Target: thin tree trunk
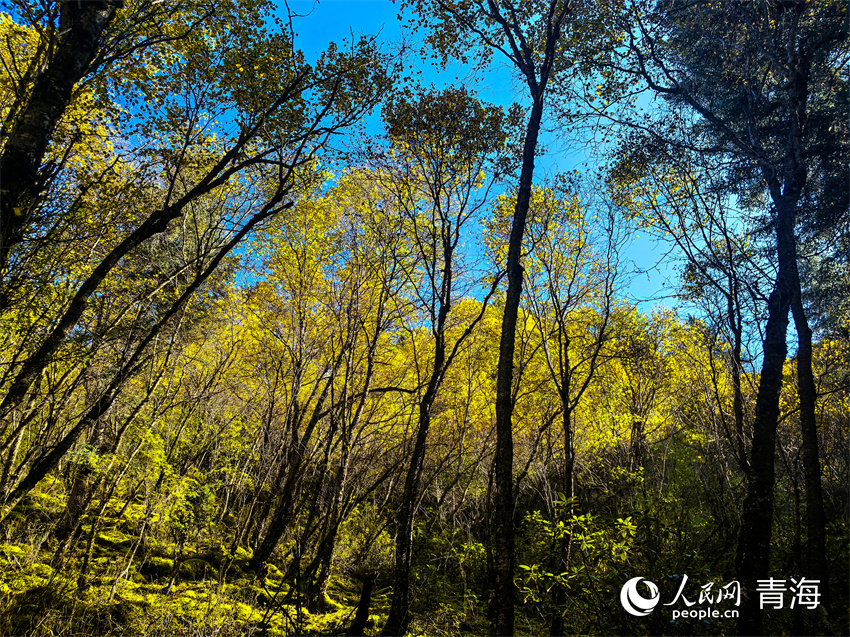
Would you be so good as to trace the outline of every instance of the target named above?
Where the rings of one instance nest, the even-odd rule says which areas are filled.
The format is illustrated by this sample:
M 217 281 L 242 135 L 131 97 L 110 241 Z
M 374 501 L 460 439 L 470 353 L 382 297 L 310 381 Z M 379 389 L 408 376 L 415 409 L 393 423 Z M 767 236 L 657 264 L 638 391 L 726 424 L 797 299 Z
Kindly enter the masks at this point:
M 565 407 L 563 414 L 563 424 L 565 465 L 563 480 L 563 490 L 564 496 L 569 504 L 569 509 L 561 512 L 565 515 L 570 515 L 573 509 L 572 500 L 574 493 L 574 450 L 571 411 L 569 407 L 569 377 L 562 392 L 562 403 Z M 553 588 L 552 599 L 553 605 L 552 610 L 553 614 L 550 631 L 551 637 L 558 637 L 564 635 L 564 617 L 562 609 L 566 601 L 566 588 L 556 583 Z M 557 558 L 555 574 L 566 572 L 569 567 L 569 549 L 572 538 L 571 532 L 567 532 L 557 543 Z M 566 520 L 567 528 L 571 528 L 568 520 Z
M 431 420 L 430 413 L 442 373 L 442 363 L 444 356 L 444 349 L 439 342 L 436 348 L 435 365 L 429 386 L 419 405 L 419 418 L 417 435 L 406 478 L 402 504 L 398 517 L 398 526 L 396 538 L 396 550 L 392 601 L 388 618 L 382 630 L 383 636 L 396 636 L 405 634 L 409 621 L 409 605 L 410 577 L 415 511 L 419 498 L 419 487 L 423 468 L 426 442 Z
M 730 282 L 730 288 L 728 300 L 728 322 L 733 335 L 733 342 L 731 371 L 733 387 L 733 409 L 735 424 L 735 446 L 739 464 L 745 474 L 750 470 L 746 452 L 745 435 L 744 400 L 743 396 L 741 378 L 743 366 L 742 361 L 742 332 L 740 311 L 739 288 L 737 278 Z
M 514 631 L 514 598 L 515 536 L 513 518 L 514 505 L 513 484 L 513 452 L 512 415 L 514 406 L 512 392 L 517 318 L 523 283 L 523 268 L 520 262 L 522 243 L 531 196 L 534 162 L 543 110 L 543 92 L 538 88 L 525 134 L 521 178 L 513 218 L 506 265 L 508 283 L 502 320 L 497 376 L 496 417 L 496 437 L 493 540 L 494 547 L 495 585 L 493 635 L 512 635 Z
M 12 475 L 12 469 L 16 461 L 21 442 L 23 438 L 24 429 L 20 428 L 14 436 L 10 446 L 6 460 L 3 467 L 2 477 L 0 477 L 0 503 L 4 500 Z
M 328 379 L 318 399 L 310 420 L 301 438 L 294 443 L 298 446 L 291 461 L 286 482 L 282 488 L 283 497 L 275 511 L 271 524 L 264 537 L 255 551 L 249 564 L 250 569 L 257 570 L 271 555 L 289 524 L 294 513 L 295 492 L 303 476 L 303 466 L 307 445 L 322 415 L 324 405 L 334 379 L 332 374 Z
M 806 522 L 807 534 L 805 546 L 805 562 L 809 571 L 805 575 L 810 579 L 820 580 L 819 589 L 823 597 L 823 606 L 827 608 L 829 603 L 828 584 L 828 573 L 825 547 L 826 541 L 825 518 L 822 489 L 816 417 L 816 391 L 812 363 L 812 331 L 808 324 L 802 303 L 799 278 L 797 278 L 797 296 L 790 306 L 798 336 L 797 367 L 798 391 L 800 410 L 800 424 L 802 439 L 801 452 L 804 476 L 804 489 L 806 504 Z

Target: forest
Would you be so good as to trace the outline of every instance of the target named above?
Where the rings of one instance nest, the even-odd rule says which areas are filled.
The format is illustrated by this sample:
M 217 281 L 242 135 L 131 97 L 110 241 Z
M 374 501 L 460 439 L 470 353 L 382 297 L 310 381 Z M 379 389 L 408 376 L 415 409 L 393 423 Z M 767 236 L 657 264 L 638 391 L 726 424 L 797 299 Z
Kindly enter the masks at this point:
M 850 635 L 850 48 L 846 0 L 393 0 L 393 27 L 369 33 L 355 27 L 315 53 L 320 8 L 366 15 L 388 3 L 350 0 L 0 0 L 0 636 L 70 636 L 511 635 Z

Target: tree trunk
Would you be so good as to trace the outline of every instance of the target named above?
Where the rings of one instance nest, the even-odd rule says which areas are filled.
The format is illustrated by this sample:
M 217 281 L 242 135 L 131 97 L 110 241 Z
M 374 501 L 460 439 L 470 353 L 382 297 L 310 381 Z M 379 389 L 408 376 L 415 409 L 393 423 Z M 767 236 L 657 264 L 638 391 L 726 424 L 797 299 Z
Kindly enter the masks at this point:
M 295 492 L 304 474 L 304 456 L 309 441 L 321 417 L 326 399 L 334 379 L 332 374 L 328 379 L 318 399 L 310 420 L 302 436 L 297 440 L 297 432 L 292 432 L 295 439 L 296 450 L 291 460 L 286 482 L 283 486 L 282 491 L 283 496 L 275 512 L 270 526 L 251 559 L 249 564 L 249 568 L 256 571 L 260 569 L 263 563 L 268 560 L 288 526 L 294 513 Z M 293 430 L 298 427 L 293 423 Z
M 436 323 L 432 326 L 434 337 L 434 352 L 433 365 L 427 387 L 419 403 L 418 430 L 410 463 L 406 477 L 402 503 L 397 520 L 396 549 L 392 600 L 388 617 L 381 634 L 385 636 L 404 635 L 409 624 L 410 586 L 410 576 L 413 542 L 413 529 L 419 498 L 419 488 L 423 469 L 426 443 L 431 421 L 431 412 L 438 392 L 451 359 L 446 360 L 446 327 L 453 299 L 452 294 L 453 261 L 454 245 L 445 235 L 451 231 L 444 225 L 440 259 L 443 275 L 441 284 L 437 288 L 432 281 L 436 302 Z
M 762 612 L 756 606 L 756 580 L 768 578 L 773 502 L 775 444 L 783 366 L 787 352 L 786 335 L 789 308 L 793 308 L 803 362 L 799 364 L 801 424 L 804 430 L 804 454 L 808 454 L 809 462 L 803 464 L 807 475 L 806 496 L 820 496 L 820 472 L 817 460 L 817 441 L 814 418 L 815 399 L 811 365 L 811 333 L 803 312 L 795 230 L 797 209 L 808 177 L 803 135 L 807 113 L 808 83 L 813 51 L 792 39 L 788 50 L 795 52 L 790 61 L 787 87 L 789 103 L 786 122 L 788 131 L 785 164 L 781 175 L 774 165 L 761 161 L 762 172 L 776 212 L 776 250 L 778 267 L 776 283 L 769 302 L 762 374 L 760 379 L 753 433 L 752 460 L 739 549 L 739 577 L 743 590 L 738 632 L 751 635 L 762 634 Z M 821 503 L 812 503 L 817 524 L 823 524 Z M 817 472 L 809 479 L 808 471 Z M 815 528 L 816 538 L 821 536 Z
M 93 473 L 93 468 L 90 462 L 84 461 L 76 464 L 72 486 L 66 502 L 66 506 L 62 516 L 57 524 L 54 532 L 56 539 L 63 543 L 68 539 L 76 527 L 81 516 L 90 502 L 90 480 Z M 106 419 L 102 418 L 96 422 L 88 445 L 96 450 L 97 455 L 101 456 L 110 451 L 110 445 L 104 444 L 106 425 Z M 117 443 L 112 450 L 117 447 Z
M 514 505 L 513 484 L 513 446 L 512 427 L 513 399 L 512 390 L 517 318 L 523 283 L 523 270 L 520 260 L 523 238 L 531 196 L 534 161 L 543 109 L 543 91 L 539 90 L 534 96 L 534 102 L 525 135 L 521 176 L 513 218 L 506 265 L 508 283 L 502 320 L 497 376 L 496 417 L 496 447 L 494 493 L 494 514 L 493 535 L 495 572 L 494 613 L 493 635 L 512 635 L 514 631 L 514 597 L 515 536 L 513 518 Z
M 372 572 L 365 577 L 361 591 L 361 594 L 354 619 L 346 634 L 348 637 L 358 637 L 363 635 L 365 630 L 368 617 L 368 613 L 371 600 L 371 595 L 377 576 L 377 572 Z
M 423 465 L 428 430 L 430 426 L 430 412 L 437 389 L 437 370 L 435 369 L 428 389 L 419 405 L 419 425 L 413 452 L 405 481 L 403 500 L 399 513 L 396 540 L 396 549 L 392 601 L 388 617 L 381 634 L 385 636 L 399 636 L 405 633 L 409 622 L 410 586 L 410 577 L 413 537 L 413 528 Z
M 740 292 L 737 278 L 730 276 L 729 295 L 728 299 L 727 314 L 728 323 L 733 335 L 733 342 L 731 366 L 731 372 L 733 387 L 733 410 L 735 425 L 735 438 L 734 445 L 739 465 L 745 474 L 749 471 L 745 439 L 744 399 L 742 389 L 741 377 L 743 368 L 742 359 L 742 331 L 740 311 Z
M 343 492 L 348 474 L 349 455 L 345 449 L 337 477 L 334 497 L 330 512 L 326 515 L 327 524 L 323 539 L 320 543 L 314 563 L 306 569 L 306 576 L 312 578 L 315 571 L 315 561 L 319 562 L 319 573 L 315 580 L 308 584 L 307 603 L 308 611 L 312 613 L 328 611 L 325 599 L 333 562 L 333 557 L 340 527 L 346 516 L 343 512 Z M 359 420 L 359 409 L 358 414 L 354 419 L 355 423 Z
M 4 501 L 12 479 L 12 472 L 20 447 L 24 432 L 24 428 L 19 428 L 17 432 L 12 439 L 6 460 L 3 466 L 2 476 L 0 478 L 0 502 Z
M 797 366 L 798 390 L 802 443 L 801 452 L 804 476 L 804 489 L 806 504 L 806 522 L 807 534 L 805 546 L 805 561 L 810 571 L 803 575 L 820 582 L 819 589 L 823 597 L 823 607 L 828 607 L 829 600 L 828 587 L 828 574 L 825 545 L 826 541 L 825 518 L 822 489 L 816 417 L 816 392 L 812 364 L 812 331 L 808 324 L 802 303 L 800 284 L 798 276 L 797 281 L 797 294 L 791 305 L 791 309 L 798 337 Z
M 774 462 L 777 424 L 779 416 L 779 399 L 782 383 L 782 373 L 786 355 L 786 334 L 790 296 L 780 273 L 769 301 L 769 314 L 764 345 L 764 356 L 756 403 L 748 488 L 744 506 L 738 552 L 738 578 L 742 587 L 742 603 L 737 631 L 743 635 L 761 635 L 762 614 L 758 607 L 755 591 L 757 579 L 767 579 L 772 526 L 773 492 L 775 477 Z
M 572 513 L 572 499 L 574 495 L 574 450 L 572 424 L 569 393 L 569 378 L 566 378 L 562 398 L 562 405 L 564 406 L 563 423 L 565 465 L 563 481 L 564 496 L 570 504 L 568 508 L 561 513 L 566 516 Z M 550 634 L 553 637 L 558 637 L 565 634 L 564 617 L 562 609 L 566 601 L 566 588 L 556 583 L 552 592 L 553 612 Z M 557 547 L 557 558 L 555 574 L 566 572 L 569 567 L 569 550 L 571 542 L 571 532 L 567 532 L 563 537 L 558 539 Z M 571 528 L 567 519 L 567 528 Z
M 91 0 L 86 2 L 61 1 L 58 39 L 54 52 L 43 71 L 36 77 L 29 97 L 21 110 L 9 114 L 15 119 L 4 123 L 3 131 L 8 137 L 0 157 L 0 173 L 2 180 L 0 187 L 0 284 L 5 278 L 10 248 L 20 242 L 25 226 L 33 221 L 34 209 L 47 176 L 40 171 L 45 153 L 57 125 L 71 101 L 74 86 L 88 73 L 102 42 L 104 32 L 124 0 Z
M 787 356 L 786 333 L 789 319 L 788 315 L 799 281 L 796 259 L 796 242 L 794 232 L 796 197 L 784 197 L 779 194 L 777 186 L 772 189 L 777 210 L 777 250 L 779 267 L 775 284 L 768 303 L 768 317 L 763 348 L 764 354 L 756 404 L 748 489 L 744 505 L 738 552 L 738 577 L 742 587 L 742 604 L 738 625 L 739 633 L 749 635 L 760 635 L 762 630 L 762 611 L 758 607 L 756 594 L 757 580 L 768 579 L 775 477 L 774 467 L 777 425 L 780 413 L 779 401 L 782 384 L 783 367 Z
M 307 599 L 306 606 L 308 611 L 312 614 L 322 614 L 328 612 L 328 606 L 326 602 L 327 588 L 329 583 L 337 534 L 335 527 L 328 539 L 325 546 L 322 550 L 319 572 L 317 578 L 310 585 L 307 591 Z

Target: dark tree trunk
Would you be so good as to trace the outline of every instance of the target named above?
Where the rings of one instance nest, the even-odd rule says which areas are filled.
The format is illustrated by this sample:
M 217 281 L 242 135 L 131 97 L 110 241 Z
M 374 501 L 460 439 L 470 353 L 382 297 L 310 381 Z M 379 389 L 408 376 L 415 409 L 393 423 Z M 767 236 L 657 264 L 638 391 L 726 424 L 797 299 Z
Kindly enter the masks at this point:
M 294 467 L 289 479 L 282 489 L 283 495 L 275 511 L 271 522 L 262 539 L 253 554 L 248 567 L 252 570 L 258 571 L 269 558 L 289 525 L 293 514 L 294 503 L 293 492 L 296 480 L 301 477 L 299 467 Z
M 779 193 L 778 184 L 772 190 L 777 210 L 776 230 L 778 262 L 779 266 L 774 288 L 768 303 L 768 317 L 763 348 L 764 356 L 756 404 L 748 489 L 744 505 L 738 551 L 738 577 L 742 587 L 742 604 L 738 625 L 740 634 L 759 635 L 762 631 L 762 615 L 755 592 L 758 579 L 768 579 L 774 495 L 776 434 L 780 411 L 779 401 L 782 384 L 783 368 L 787 354 L 786 334 L 788 323 L 788 313 L 795 295 L 799 293 L 799 280 L 796 258 L 796 241 L 794 231 L 797 196 L 786 197 Z
M 342 353 L 331 366 L 325 368 L 324 374 L 329 374 L 302 434 L 299 434 L 301 416 L 304 412 L 296 401 L 290 425 L 291 433 L 291 451 L 285 454 L 280 461 L 281 465 L 274 480 L 274 487 L 269 502 L 265 503 L 260 516 L 256 523 L 256 548 L 249 564 L 250 569 L 260 573 L 265 570 L 264 564 L 270 557 L 290 523 L 295 512 L 296 492 L 299 488 L 306 469 L 305 458 L 311 438 L 324 414 L 324 407 L 333 389 L 333 384 L 342 359 Z M 261 541 L 262 528 L 271 506 L 271 501 L 279 491 L 280 497 L 269 527 Z
M 563 482 L 563 492 L 570 508 L 561 512 L 566 516 L 572 513 L 572 499 L 574 495 L 574 442 L 570 404 L 569 378 L 565 381 L 561 402 L 564 407 L 563 420 L 563 427 L 565 464 Z M 566 589 L 562 586 L 557 584 L 553 587 L 552 598 L 553 603 L 552 612 L 553 612 L 550 633 L 551 637 L 558 637 L 565 634 L 564 616 L 562 609 L 567 600 Z M 557 551 L 556 574 L 566 572 L 569 567 L 569 550 L 571 542 L 571 531 L 557 540 Z
M 523 238 L 531 196 L 534 162 L 543 110 L 543 91 L 537 89 L 525 136 L 521 177 L 513 218 L 506 265 L 508 283 L 502 320 L 497 375 L 496 416 L 496 442 L 493 533 L 495 576 L 493 635 L 512 635 L 514 631 L 514 598 L 515 536 L 513 518 L 514 505 L 513 484 L 513 442 L 512 429 L 513 397 L 512 390 L 517 318 L 523 283 L 523 269 L 520 260 Z
M 5 279 L 9 250 L 20 241 L 26 225 L 32 222 L 35 205 L 48 176 L 40 172 L 45 153 L 57 125 L 71 101 L 74 86 L 88 73 L 101 45 L 104 33 L 124 0 L 110 0 L 78 2 L 67 0 L 61 3 L 58 40 L 53 53 L 44 70 L 35 79 L 30 95 L 20 111 L 10 113 L 14 120 L 3 123 L 3 134 L 8 136 L 0 158 L 0 267 L 0 281 Z
M 398 516 L 398 521 L 392 602 L 387 620 L 382 630 L 382 635 L 389 636 L 403 635 L 406 631 L 409 621 L 410 589 L 410 579 L 415 511 L 419 498 L 419 489 L 424 461 L 425 449 L 431 418 L 431 409 L 444 372 L 445 344 L 441 334 L 435 345 L 435 356 L 434 367 L 428 387 L 420 402 L 418 430 L 411 459 L 406 478 L 402 504 Z M 443 325 L 448 312 L 441 311 Z
M 90 481 L 93 470 L 89 464 L 79 464 L 75 472 L 72 487 L 67 500 L 65 509 L 62 516 L 56 526 L 54 534 L 56 539 L 63 543 L 68 540 L 72 532 L 76 529 L 77 525 L 89 502 Z
M 791 305 L 791 309 L 798 337 L 797 366 L 798 393 L 800 408 L 800 424 L 802 440 L 801 452 L 804 477 L 804 489 L 806 504 L 806 524 L 807 534 L 805 546 L 805 562 L 808 566 L 808 573 L 803 574 L 808 578 L 820 581 L 819 589 L 823 597 L 824 608 L 829 606 L 828 573 L 825 546 L 826 542 L 825 519 L 821 479 L 821 471 L 816 419 L 816 390 L 812 365 L 812 332 L 805 315 L 802 303 L 799 277 L 797 281 L 798 286 L 797 295 Z
M 367 624 L 369 608 L 371 600 L 371 595 L 377 576 L 377 572 L 373 572 L 366 575 L 364 579 L 359 600 L 354 619 L 346 634 L 348 637 L 359 637 L 363 635 Z
M 774 167 L 762 161 L 762 171 L 776 211 L 776 248 L 778 267 L 776 284 L 769 303 L 769 315 L 764 348 L 764 360 L 756 409 L 751 470 L 739 549 L 739 577 L 745 592 L 738 630 L 743 634 L 762 634 L 762 612 L 756 608 L 755 589 L 756 580 L 768 578 L 774 479 L 773 461 L 782 377 L 782 364 L 787 353 L 785 340 L 789 308 L 793 311 L 798 340 L 798 380 L 808 525 L 807 549 L 815 576 L 826 585 L 825 536 L 815 417 L 815 393 L 811 356 L 811 332 L 803 308 L 795 229 L 797 210 L 808 176 L 803 132 L 807 115 L 808 84 L 813 52 L 807 45 L 792 38 L 789 56 L 786 163 L 782 175 Z
M 7 491 L 10 487 L 10 483 L 14 478 L 12 471 L 16 461 L 24 433 L 24 428 L 17 428 L 17 432 L 12 438 L 9 445 L 9 450 L 3 466 L 2 476 L 0 476 L 0 502 L 4 501 L 6 497 Z
M 263 539 L 255 551 L 249 564 L 251 570 L 260 571 L 263 564 L 268 560 L 289 525 L 294 514 L 295 494 L 304 475 L 304 456 L 309 441 L 321 417 L 325 403 L 334 379 L 332 375 L 327 381 L 318 399 L 310 420 L 302 436 L 298 439 L 297 432 L 297 424 L 293 423 L 293 431 L 295 451 L 290 460 L 290 465 L 287 470 L 287 478 L 281 489 L 282 496 L 276 509 L 269 527 Z M 262 525 L 262 519 L 258 524 Z
M 328 612 L 328 604 L 326 603 L 327 587 L 329 583 L 337 534 L 337 524 L 334 529 L 330 531 L 331 535 L 324 544 L 320 558 L 319 571 L 318 575 L 314 581 L 310 583 L 307 593 L 307 610 L 312 614 Z
M 742 587 L 742 603 L 738 626 L 741 635 L 761 635 L 762 614 L 759 609 L 755 592 L 757 579 L 767 579 L 772 526 L 773 492 L 775 477 L 774 462 L 777 424 L 779 416 L 779 399 L 782 383 L 782 373 L 786 355 L 786 334 L 790 296 L 780 273 L 769 301 L 769 314 L 764 345 L 764 356 L 756 404 L 748 489 L 744 505 L 738 551 L 738 578 Z
M 77 463 L 72 485 L 63 514 L 56 526 L 54 534 L 61 544 L 68 540 L 77 526 L 91 499 L 92 492 L 97 488 L 97 481 L 94 487 L 90 484 L 93 472 L 93 466 L 89 462 Z M 98 456 L 115 451 L 121 441 L 118 437 L 112 442 L 105 441 L 107 422 L 104 417 L 96 422 L 88 445 L 95 449 Z
M 333 501 L 331 508 L 326 517 L 326 527 L 313 564 L 306 569 L 306 573 L 314 573 L 318 565 L 318 576 L 308 584 L 308 609 L 311 613 L 320 612 L 327 612 L 326 595 L 333 563 L 333 557 L 340 527 L 347 515 L 343 511 L 343 492 L 348 474 L 349 453 L 344 449 L 341 465 L 337 476 Z M 353 420 L 356 424 L 359 420 L 359 407 L 358 413 Z

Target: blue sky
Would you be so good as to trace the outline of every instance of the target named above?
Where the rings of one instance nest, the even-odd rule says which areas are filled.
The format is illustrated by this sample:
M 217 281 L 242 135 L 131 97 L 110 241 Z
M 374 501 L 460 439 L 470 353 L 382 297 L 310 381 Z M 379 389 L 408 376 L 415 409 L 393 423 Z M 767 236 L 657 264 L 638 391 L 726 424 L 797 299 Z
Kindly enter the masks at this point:
M 288 5 L 293 14 L 293 25 L 296 35 L 296 47 L 303 51 L 308 61 L 313 60 L 332 42 L 340 43 L 364 35 L 377 35 L 389 47 L 403 39 L 417 52 L 422 35 L 403 29 L 403 22 L 398 19 L 399 6 L 388 0 L 289 0 Z M 446 70 L 438 69 L 413 52 L 409 61 L 422 71 L 420 83 L 442 86 L 458 82 L 473 86 L 480 99 L 505 106 L 517 101 L 522 104 L 527 101 L 523 88 L 512 69 L 495 57 L 494 67 L 484 74 L 472 77 L 467 69 L 456 65 Z M 669 267 L 654 268 L 667 248 L 641 233 L 635 233 L 625 256 L 640 273 L 635 274 L 627 294 L 647 309 L 656 303 L 656 299 L 676 288 L 675 273 Z M 552 134 L 544 134 L 542 140 L 547 152 L 538 159 L 534 180 L 539 183 L 545 176 L 552 176 L 558 172 L 579 169 L 586 158 L 581 143 L 576 140 L 566 142 Z M 673 300 L 666 300 L 662 304 L 672 306 Z M 285 6 L 281 1 L 281 12 L 285 15 Z

